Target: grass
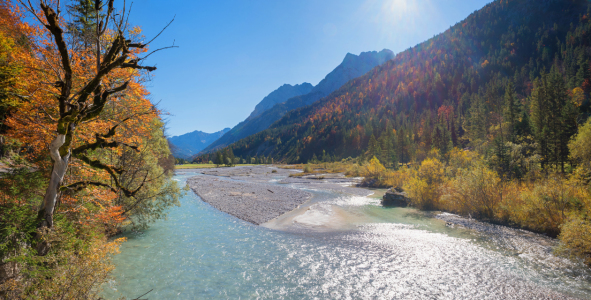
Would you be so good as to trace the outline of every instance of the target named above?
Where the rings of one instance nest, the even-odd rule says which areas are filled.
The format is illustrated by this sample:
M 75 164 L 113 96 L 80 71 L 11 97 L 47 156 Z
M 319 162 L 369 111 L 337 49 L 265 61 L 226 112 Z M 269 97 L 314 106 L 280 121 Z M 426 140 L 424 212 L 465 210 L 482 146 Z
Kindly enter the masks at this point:
M 216 168 L 216 165 L 214 164 L 185 164 L 181 165 L 175 165 L 175 169 L 193 169 L 212 168 Z M 253 164 L 237 164 L 234 166 L 256 166 Z M 225 166 L 220 166 L 223 167 Z

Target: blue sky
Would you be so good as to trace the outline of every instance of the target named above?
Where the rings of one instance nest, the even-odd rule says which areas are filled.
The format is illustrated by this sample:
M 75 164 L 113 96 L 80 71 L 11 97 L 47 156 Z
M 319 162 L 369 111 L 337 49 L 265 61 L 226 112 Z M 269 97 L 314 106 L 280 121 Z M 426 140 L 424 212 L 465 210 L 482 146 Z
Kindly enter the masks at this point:
M 160 52 L 150 57 L 148 64 L 155 64 L 158 68 L 149 84 L 152 100 L 171 115 L 167 117 L 167 134 L 173 136 L 197 130 L 213 132 L 235 125 L 246 118 L 261 99 L 284 83 L 293 84 L 308 82 L 315 85 L 340 63 L 348 52 L 355 54 L 366 51 L 389 49 L 397 53 L 415 45 L 444 31 L 491 1 L 486 0 L 240 0 L 191 1 L 187 0 L 143 0 L 134 2 L 130 22 L 142 27 L 147 38 L 153 37 L 176 15 L 175 21 L 152 45 L 153 49 L 175 43 L 179 48 Z

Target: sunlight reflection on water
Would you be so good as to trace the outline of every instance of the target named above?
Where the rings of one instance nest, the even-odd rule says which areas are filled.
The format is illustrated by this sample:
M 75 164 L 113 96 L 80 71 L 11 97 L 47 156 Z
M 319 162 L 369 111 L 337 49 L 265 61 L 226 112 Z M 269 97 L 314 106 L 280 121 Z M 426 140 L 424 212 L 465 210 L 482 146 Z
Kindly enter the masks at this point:
M 313 221 L 323 214 L 329 215 L 337 213 L 361 216 L 363 221 L 355 223 L 353 231 L 314 231 L 315 223 L 286 232 L 255 226 L 218 211 L 191 194 L 182 199 L 182 207 L 172 209 L 167 221 L 158 222 L 143 234 L 128 234 L 129 241 L 125 243 L 115 260 L 117 268 L 113 275 L 114 279 L 105 287 L 104 297 L 111 300 L 119 296 L 136 297 L 154 288 L 145 298 L 154 299 L 421 299 L 426 298 L 449 299 L 562 299 L 561 295 L 554 295 L 551 290 L 587 299 L 591 294 L 588 272 L 573 264 L 567 267 L 579 271 L 567 272 L 549 253 L 535 250 L 535 245 L 521 247 L 517 254 L 498 248 L 501 242 L 467 230 L 446 227 L 443 221 L 431 218 L 420 212 L 403 208 L 382 208 L 376 199 L 361 197 L 350 197 L 328 192 L 317 192 L 317 202 L 299 217 Z M 175 178 L 183 182 L 191 175 L 180 175 Z M 528 240 L 511 237 L 523 245 Z M 548 262 L 537 263 L 541 259 Z

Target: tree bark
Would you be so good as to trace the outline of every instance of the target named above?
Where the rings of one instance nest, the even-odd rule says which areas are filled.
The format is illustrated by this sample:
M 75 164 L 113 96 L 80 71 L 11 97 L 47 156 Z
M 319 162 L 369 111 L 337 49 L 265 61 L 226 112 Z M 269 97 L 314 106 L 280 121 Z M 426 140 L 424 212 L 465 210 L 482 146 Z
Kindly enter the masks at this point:
M 60 187 L 67 170 L 71 153 L 69 152 L 62 157 L 59 150 L 62 145 L 64 145 L 67 136 L 63 134 L 58 134 L 57 136 L 50 145 L 50 154 L 54 163 L 49 184 L 45 194 L 43 203 L 40 211 L 43 213 L 43 218 L 41 226 L 51 228 L 53 225 L 53 215 Z

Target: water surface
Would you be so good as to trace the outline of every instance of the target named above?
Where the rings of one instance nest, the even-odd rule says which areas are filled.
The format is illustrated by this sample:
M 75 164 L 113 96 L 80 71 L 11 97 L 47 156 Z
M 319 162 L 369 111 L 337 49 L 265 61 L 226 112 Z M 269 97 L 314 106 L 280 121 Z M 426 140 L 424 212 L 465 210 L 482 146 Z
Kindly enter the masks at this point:
M 142 234 L 130 233 L 115 261 L 117 267 L 110 282 L 105 286 L 104 297 L 111 300 L 121 296 L 133 298 L 153 290 L 142 298 L 155 299 L 512 299 L 537 298 L 559 299 L 563 297 L 591 298 L 590 273 L 580 265 L 551 255 L 553 240 L 513 230 L 509 233 L 482 233 L 456 227 L 452 228 L 430 214 L 406 208 L 383 208 L 375 198 L 345 195 L 326 191 L 312 191 L 315 197 L 298 211 L 284 217 L 288 222 L 256 226 L 216 210 L 191 193 L 181 200 L 182 207 L 171 209 L 167 220 L 158 222 Z M 174 177 L 183 184 L 186 179 L 195 175 L 186 173 Z

